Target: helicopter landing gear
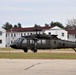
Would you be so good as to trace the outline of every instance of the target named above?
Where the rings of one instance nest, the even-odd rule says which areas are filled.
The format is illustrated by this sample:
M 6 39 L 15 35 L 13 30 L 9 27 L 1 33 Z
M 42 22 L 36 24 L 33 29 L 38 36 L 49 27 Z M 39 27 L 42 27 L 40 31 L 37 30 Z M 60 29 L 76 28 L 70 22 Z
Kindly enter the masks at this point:
M 35 54 L 37 51 L 37 49 L 31 49 Z
M 35 53 L 37 52 L 37 49 L 35 49 L 31 50 Z
M 37 51 L 37 40 L 39 40 L 35 38 L 34 40 L 33 38 L 34 42 L 35 43 L 31 44 L 31 49 L 35 54 Z
M 28 48 L 27 47 L 22 50 L 26 53 L 27 51 L 28 53 Z
M 35 54 L 37 51 L 37 49 L 35 48 L 31 48 L 31 52 L 32 50 Z
M 37 52 L 36 44 L 34 44 L 31 46 L 31 50 L 35 53 Z

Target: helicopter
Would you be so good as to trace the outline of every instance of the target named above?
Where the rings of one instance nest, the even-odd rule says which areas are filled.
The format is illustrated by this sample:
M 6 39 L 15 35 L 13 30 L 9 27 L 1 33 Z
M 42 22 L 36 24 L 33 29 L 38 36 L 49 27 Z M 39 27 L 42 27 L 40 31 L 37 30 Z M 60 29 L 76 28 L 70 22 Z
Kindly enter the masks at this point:
M 76 42 L 69 41 L 65 40 L 62 40 L 57 37 L 57 35 L 53 35 L 39 34 L 31 34 L 33 35 L 23 36 L 20 38 L 19 38 L 13 42 L 10 46 L 11 47 L 17 49 L 23 49 L 24 52 L 28 52 L 28 49 L 31 49 L 31 51 L 36 52 L 37 52 L 37 49 L 55 49 L 68 48 L 72 48 L 76 53 L 75 47 L 76 49 Z

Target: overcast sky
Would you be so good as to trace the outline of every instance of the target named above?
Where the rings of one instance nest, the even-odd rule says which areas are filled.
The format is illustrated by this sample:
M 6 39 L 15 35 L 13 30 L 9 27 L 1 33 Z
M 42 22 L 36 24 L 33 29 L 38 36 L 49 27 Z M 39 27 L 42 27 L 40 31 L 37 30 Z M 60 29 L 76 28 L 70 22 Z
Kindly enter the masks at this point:
M 14 24 L 21 23 L 23 27 L 27 27 L 34 26 L 34 24 L 37 24 L 42 26 L 46 23 L 48 23 L 48 24 L 52 21 L 56 22 L 56 21 L 60 22 L 64 25 L 66 24 L 67 20 L 67 19 L 71 19 L 75 18 L 76 20 L 76 0 L 0 0 L 0 26 L 4 26 L 2 25 L 5 24 L 7 22 L 8 22 L 14 25 Z

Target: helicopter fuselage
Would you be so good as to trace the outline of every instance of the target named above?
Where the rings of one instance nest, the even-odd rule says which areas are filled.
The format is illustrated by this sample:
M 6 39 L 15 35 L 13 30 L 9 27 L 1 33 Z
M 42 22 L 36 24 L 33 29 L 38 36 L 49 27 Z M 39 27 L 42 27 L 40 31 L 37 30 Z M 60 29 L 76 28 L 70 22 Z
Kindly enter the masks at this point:
M 38 37 L 33 36 L 35 37 L 23 37 L 19 38 L 14 42 L 13 43 L 11 46 L 13 48 L 19 49 L 23 49 L 25 53 L 26 51 L 27 53 L 28 49 L 30 49 L 34 52 L 37 52 L 37 49 L 53 49 L 66 48 L 76 48 L 76 42 L 74 42 L 63 40 L 53 37 L 52 38 L 48 36 L 49 37 L 45 37 L 41 36 L 43 37 L 39 36 L 41 37 L 37 36 Z

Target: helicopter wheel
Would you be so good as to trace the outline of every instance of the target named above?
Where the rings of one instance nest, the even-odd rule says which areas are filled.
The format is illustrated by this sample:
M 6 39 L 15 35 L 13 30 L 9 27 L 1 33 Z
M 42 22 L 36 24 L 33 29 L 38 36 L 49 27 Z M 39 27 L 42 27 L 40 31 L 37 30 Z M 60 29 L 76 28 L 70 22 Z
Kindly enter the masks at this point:
M 37 51 L 37 49 L 32 50 L 35 54 Z
M 28 52 L 28 48 L 24 48 L 23 50 L 24 52 Z

